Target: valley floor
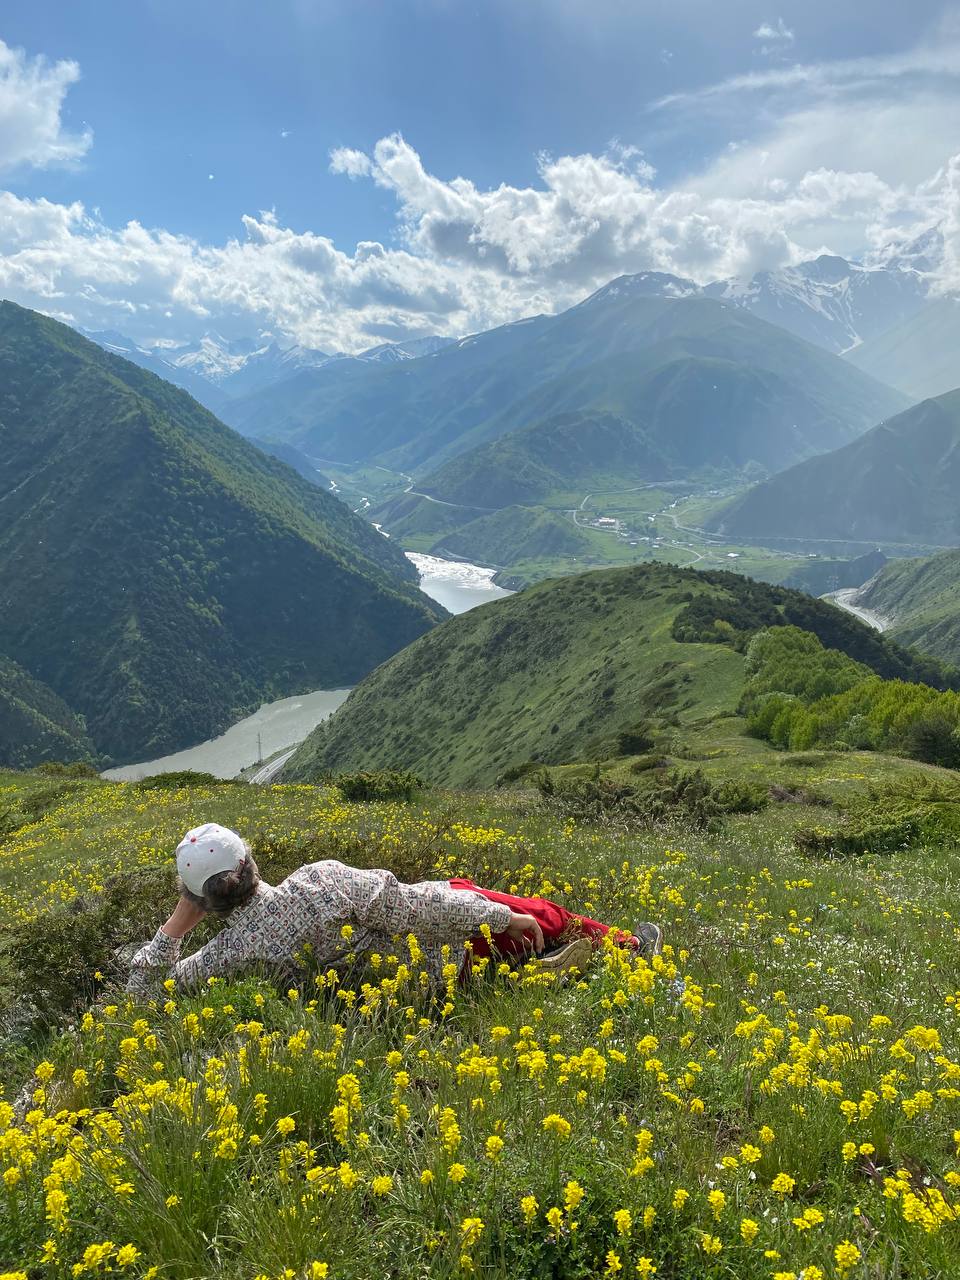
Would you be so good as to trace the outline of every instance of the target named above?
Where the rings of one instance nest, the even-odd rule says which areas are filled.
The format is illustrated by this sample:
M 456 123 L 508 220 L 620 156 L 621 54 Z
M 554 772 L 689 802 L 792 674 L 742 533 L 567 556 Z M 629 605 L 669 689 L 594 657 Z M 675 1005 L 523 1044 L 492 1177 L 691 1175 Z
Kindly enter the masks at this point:
M 302 860 L 331 856 L 415 878 L 468 874 L 481 883 L 547 895 L 615 923 L 661 920 L 669 947 L 652 965 L 609 949 L 576 981 L 557 983 L 523 972 L 451 988 L 441 1009 L 430 1010 L 419 993 L 417 944 L 403 939 L 364 974 L 320 975 L 284 992 L 259 979 L 216 984 L 192 997 L 165 991 L 143 1008 L 105 990 L 64 1034 L 6 1035 L 7 1104 L 1 1104 L 6 1212 L 0 1221 L 0 1262 L 30 1276 L 251 1277 L 582 1277 L 602 1275 L 875 1280 L 954 1276 L 960 1269 L 958 850 L 922 849 L 849 861 L 811 861 L 794 850 L 792 832 L 825 811 L 800 802 L 731 820 L 722 834 L 585 825 L 549 811 L 533 792 L 433 793 L 417 804 L 345 804 L 332 788 L 227 785 L 172 790 L 4 773 L 0 788 L 6 819 L 0 853 L 4 988 L 14 1014 L 26 990 L 50 1011 L 89 984 L 118 941 L 150 934 L 171 896 L 170 850 L 185 826 L 216 819 L 254 838 L 264 872 L 274 879 Z M 702 742 L 703 767 L 770 779 L 799 776 L 836 799 L 917 766 L 860 753 L 780 756 L 717 725 Z
M 560 517 L 576 529 L 583 544 L 578 554 L 551 551 L 532 555 L 521 548 L 505 555 L 498 539 L 496 556 L 485 546 L 490 530 L 469 552 L 458 555 L 497 570 L 497 582 L 513 590 L 549 578 L 590 569 L 660 561 L 686 567 L 729 570 L 773 583 L 782 583 L 819 561 L 823 566 L 824 590 L 835 589 L 844 579 L 831 577 L 830 565 L 842 570 L 843 558 L 871 552 L 876 544 L 818 544 L 816 539 L 784 540 L 777 546 L 732 542 L 704 527 L 711 517 L 745 491 L 745 484 L 676 482 L 665 485 L 610 479 L 608 488 L 595 487 L 589 492 L 554 493 L 530 512 L 545 511 Z M 373 512 L 400 494 L 418 494 L 415 480 L 408 474 L 374 466 L 351 467 L 324 460 L 324 470 L 334 479 L 339 495 L 361 514 Z M 439 516 L 435 524 L 424 515 L 417 520 L 426 528 L 401 528 L 397 536 L 408 551 L 459 558 L 445 546 L 444 521 Z M 908 546 L 888 546 L 890 556 L 926 554 L 931 548 Z M 452 504 L 436 502 L 437 513 Z M 505 513 L 492 513 L 494 520 Z

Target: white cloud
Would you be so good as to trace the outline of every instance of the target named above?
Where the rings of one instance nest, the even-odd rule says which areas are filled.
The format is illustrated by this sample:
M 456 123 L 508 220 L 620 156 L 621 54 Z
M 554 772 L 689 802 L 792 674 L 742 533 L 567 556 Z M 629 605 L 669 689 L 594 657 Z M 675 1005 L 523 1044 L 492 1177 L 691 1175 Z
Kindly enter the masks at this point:
M 369 175 L 371 167 L 369 159 L 362 151 L 341 147 L 332 151 L 330 155 L 330 171 L 337 174 L 344 174 L 352 178 L 356 178 Z
M 428 171 L 417 152 L 398 134 L 380 140 L 365 160 L 368 178 L 393 194 L 398 205 L 399 243 L 363 241 L 349 254 L 320 233 L 285 228 L 271 211 L 242 218 L 243 235 L 217 246 L 132 223 L 114 229 L 78 205 L 67 206 L 0 193 L 0 293 L 87 328 L 119 328 L 139 339 L 196 338 L 211 327 L 236 337 L 262 328 L 326 349 L 359 349 L 380 338 L 428 332 L 459 334 L 570 305 L 616 274 L 642 270 L 670 271 L 702 281 L 787 265 L 846 237 L 870 247 L 952 216 L 960 247 L 959 161 L 917 186 L 893 185 L 871 172 L 815 168 L 789 179 L 770 176 L 743 195 L 726 195 L 720 190 L 659 188 L 650 165 L 628 148 L 602 155 L 541 157 L 536 185 L 483 190 L 464 177 L 443 181 Z M 960 252 L 950 252 L 950 269 L 960 274 Z M 362 176 L 363 168 L 354 158 L 349 167 Z M 730 153 L 729 163 L 738 164 L 743 152 Z
M 951 35 L 898 55 L 768 70 L 728 80 L 659 106 L 680 121 L 706 111 L 730 124 L 731 139 L 697 175 L 667 186 L 636 147 L 614 141 L 603 154 L 540 155 L 535 182 L 482 189 L 467 177 L 438 178 L 401 134 L 383 137 L 368 151 L 339 146 L 329 157 L 331 172 L 388 191 L 397 205 L 397 231 L 387 244 L 362 240 L 350 253 L 317 230 L 292 230 L 270 211 L 243 217 L 239 236 L 217 245 L 138 224 L 110 227 L 96 211 L 0 192 L 0 293 L 88 328 L 118 328 L 143 341 L 191 340 L 213 327 L 233 337 L 259 330 L 289 335 L 306 345 L 354 351 L 383 338 L 430 332 L 461 334 L 569 305 L 617 274 L 656 269 L 704 281 L 792 264 L 823 249 L 849 253 L 874 250 L 940 222 L 948 235 L 943 284 L 960 288 L 960 160 L 950 160 L 960 141 L 960 40 Z
M 79 67 L 75 62 L 65 60 L 53 63 L 42 57 L 29 58 L 23 50 L 10 47 L 0 39 L 0 171 L 9 171 L 24 167 L 44 167 L 68 164 L 81 158 L 91 146 L 92 136 L 90 129 L 71 134 L 64 127 L 60 116 L 67 90 L 79 79 Z
M 775 25 L 764 21 L 753 33 L 754 39 L 778 41 L 785 43 L 792 43 L 795 38 L 795 32 L 786 26 L 782 17 L 779 17 Z

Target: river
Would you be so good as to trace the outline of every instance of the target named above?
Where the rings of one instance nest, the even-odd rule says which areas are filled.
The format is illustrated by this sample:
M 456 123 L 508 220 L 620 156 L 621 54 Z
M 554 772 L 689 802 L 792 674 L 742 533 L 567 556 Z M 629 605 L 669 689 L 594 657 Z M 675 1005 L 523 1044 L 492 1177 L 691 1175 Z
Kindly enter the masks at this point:
M 135 780 L 157 773 L 188 769 L 208 772 L 222 778 L 231 778 L 258 760 L 258 749 L 264 759 L 300 742 L 320 723 L 331 715 L 348 696 L 350 688 L 319 690 L 262 705 L 256 712 L 231 726 L 223 735 L 193 747 L 154 760 L 107 770 L 103 776 L 113 780 Z M 492 584 L 493 571 L 477 566 L 414 553 L 406 553 L 421 575 L 421 589 L 451 613 L 459 614 L 486 602 L 504 597 L 513 593 Z
M 513 593 L 493 583 L 494 570 L 467 563 L 447 560 L 424 554 L 406 552 L 407 557 L 421 573 L 421 589 L 453 614 L 460 614 L 487 602 L 505 597 Z

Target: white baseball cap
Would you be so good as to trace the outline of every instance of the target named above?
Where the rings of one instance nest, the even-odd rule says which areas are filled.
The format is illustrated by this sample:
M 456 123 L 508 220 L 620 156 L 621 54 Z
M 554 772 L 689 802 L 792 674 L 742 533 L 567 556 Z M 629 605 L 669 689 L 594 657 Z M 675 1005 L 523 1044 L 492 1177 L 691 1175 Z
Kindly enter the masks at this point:
M 189 830 L 176 849 L 176 858 L 178 874 L 186 888 L 199 895 L 208 879 L 219 872 L 232 871 L 239 867 L 246 857 L 246 847 L 241 837 L 234 831 L 214 823 L 208 823 Z

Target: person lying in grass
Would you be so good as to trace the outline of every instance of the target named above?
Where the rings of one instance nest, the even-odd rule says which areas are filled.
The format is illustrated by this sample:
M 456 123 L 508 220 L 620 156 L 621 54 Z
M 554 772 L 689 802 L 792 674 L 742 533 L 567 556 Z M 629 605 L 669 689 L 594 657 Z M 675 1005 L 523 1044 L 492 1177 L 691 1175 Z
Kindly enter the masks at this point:
M 230 829 L 209 822 L 187 832 L 176 851 L 180 898 L 172 914 L 155 936 L 133 956 L 127 991 L 145 998 L 170 976 L 180 988 L 199 986 L 209 978 L 224 976 L 259 962 L 281 969 L 289 966 L 292 956 L 309 943 L 315 962 L 324 968 L 365 952 L 390 950 L 393 936 L 415 934 L 423 954 L 424 966 L 434 983 L 441 984 L 443 967 L 454 957 L 450 949 L 472 943 L 461 959 L 461 973 L 473 956 L 523 957 L 532 953 L 542 967 L 560 972 L 587 967 L 592 948 L 610 933 L 617 944 L 653 955 L 662 949 L 660 927 L 644 922 L 634 935 L 575 914 L 543 898 L 525 899 L 481 888 L 468 879 L 403 884 L 387 870 L 361 870 L 330 859 L 302 866 L 275 887 L 262 880 L 248 843 Z M 230 924 L 193 955 L 179 959 L 182 939 L 208 914 L 230 919 Z

